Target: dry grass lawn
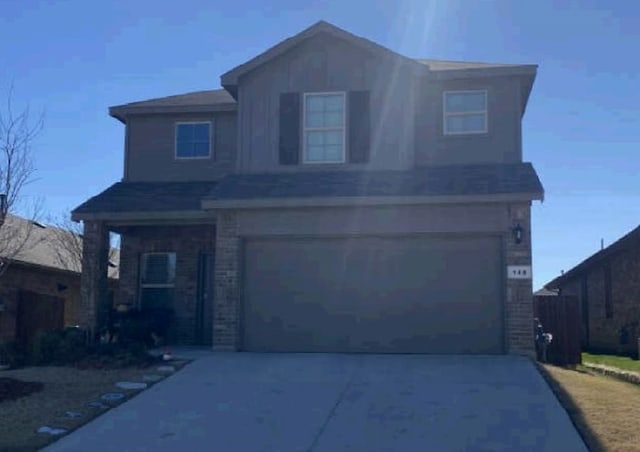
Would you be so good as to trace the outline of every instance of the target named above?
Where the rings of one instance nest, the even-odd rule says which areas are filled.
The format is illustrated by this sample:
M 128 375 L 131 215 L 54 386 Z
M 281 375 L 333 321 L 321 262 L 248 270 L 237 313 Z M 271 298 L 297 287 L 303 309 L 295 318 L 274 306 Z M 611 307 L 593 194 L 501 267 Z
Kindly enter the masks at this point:
M 114 383 L 120 381 L 142 381 L 142 375 L 155 373 L 153 367 L 148 369 L 132 368 L 113 370 L 80 370 L 70 367 L 30 367 L 16 370 L 2 371 L 1 376 L 14 378 L 26 381 L 36 381 L 45 384 L 43 390 L 25 397 L 0 403 L 0 450 L 36 450 L 58 439 L 47 434 L 38 434 L 35 430 L 44 425 L 71 430 L 77 428 L 106 410 L 89 407 L 87 403 L 100 400 L 100 396 L 107 392 L 122 392 L 129 396 L 138 392 L 122 390 L 115 387 Z M 73 419 L 63 417 L 66 411 L 75 411 L 82 412 L 83 416 Z M 113 407 L 119 403 L 102 402 Z
M 616 380 L 608 377 L 546 365 L 543 365 L 543 372 L 562 403 L 565 407 L 592 451 L 640 451 L 640 386 Z

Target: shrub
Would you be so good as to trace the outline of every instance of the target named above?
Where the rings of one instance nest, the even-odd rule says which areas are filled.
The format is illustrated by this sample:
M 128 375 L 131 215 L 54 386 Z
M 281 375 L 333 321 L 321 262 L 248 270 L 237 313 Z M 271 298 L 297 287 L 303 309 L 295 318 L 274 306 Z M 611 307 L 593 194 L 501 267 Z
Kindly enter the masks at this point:
M 31 356 L 31 360 L 34 365 L 74 365 L 81 368 L 118 368 L 130 366 L 147 366 L 156 360 L 147 353 L 147 346 L 143 339 L 149 328 L 141 322 L 141 318 L 126 319 L 117 329 L 117 341 L 105 343 L 97 342 L 87 345 L 85 331 L 77 328 L 69 328 L 62 330 L 52 330 L 39 333 L 34 342 Z
M 143 343 L 149 346 L 154 346 L 154 341 L 152 338 L 152 333 L 166 339 L 173 316 L 173 310 L 166 308 L 152 308 L 154 309 L 135 310 L 131 310 L 122 313 L 113 310 L 110 317 L 110 329 L 117 334 L 117 342 L 122 344 Z
M 27 360 L 27 356 L 24 350 L 20 346 L 17 341 L 13 340 L 11 341 L 0 342 L 0 364 L 4 364 L 8 365 L 12 368 L 20 367 L 26 364 Z
M 60 364 L 60 365 L 73 363 L 85 357 L 88 353 L 88 349 L 85 341 L 85 334 L 82 330 L 75 328 L 69 328 L 61 330 L 52 330 L 41 332 L 37 335 L 34 343 L 31 356 L 33 363 L 37 365 Z

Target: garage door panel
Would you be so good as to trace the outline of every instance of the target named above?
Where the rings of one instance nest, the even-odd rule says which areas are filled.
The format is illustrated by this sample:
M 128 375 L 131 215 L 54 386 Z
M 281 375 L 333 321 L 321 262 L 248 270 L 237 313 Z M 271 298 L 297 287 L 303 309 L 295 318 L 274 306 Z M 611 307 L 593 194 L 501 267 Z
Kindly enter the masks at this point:
M 247 350 L 301 351 L 368 351 L 377 352 L 498 353 L 502 351 L 502 331 L 500 243 L 496 237 L 438 237 L 417 236 L 398 238 L 371 237 L 273 240 L 247 240 L 245 248 L 244 345 Z

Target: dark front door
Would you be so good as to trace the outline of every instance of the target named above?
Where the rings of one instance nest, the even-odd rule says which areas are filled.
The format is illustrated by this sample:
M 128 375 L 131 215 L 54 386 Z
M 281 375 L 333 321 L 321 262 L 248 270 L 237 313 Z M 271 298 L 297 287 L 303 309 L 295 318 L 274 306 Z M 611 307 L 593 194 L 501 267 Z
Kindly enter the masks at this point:
M 198 274 L 197 281 L 196 325 L 195 337 L 197 344 L 204 345 L 212 345 L 213 306 L 214 284 L 213 286 L 214 254 L 210 252 L 201 252 L 198 257 L 198 263 L 197 270 Z

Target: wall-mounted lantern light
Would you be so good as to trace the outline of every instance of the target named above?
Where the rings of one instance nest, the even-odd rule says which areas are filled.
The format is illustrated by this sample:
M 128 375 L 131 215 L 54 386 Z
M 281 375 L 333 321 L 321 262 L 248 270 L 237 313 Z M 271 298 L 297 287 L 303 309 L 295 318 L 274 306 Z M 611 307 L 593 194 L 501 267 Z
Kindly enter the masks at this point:
M 519 223 L 512 228 L 513 237 L 516 244 L 520 244 L 522 242 L 523 238 L 523 232 L 524 232 L 522 227 Z

